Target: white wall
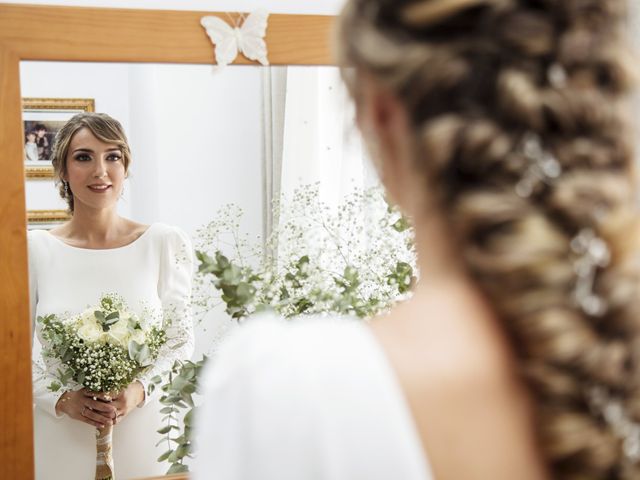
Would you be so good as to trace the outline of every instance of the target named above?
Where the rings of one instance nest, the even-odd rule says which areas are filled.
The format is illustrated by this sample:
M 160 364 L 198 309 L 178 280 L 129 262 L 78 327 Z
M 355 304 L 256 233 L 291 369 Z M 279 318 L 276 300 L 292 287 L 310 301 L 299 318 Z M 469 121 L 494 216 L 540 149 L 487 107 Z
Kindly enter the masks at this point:
M 21 89 L 23 97 L 94 98 L 97 111 L 107 113 L 120 120 L 128 134 L 133 153 L 130 178 L 125 186 L 125 196 L 120 205 L 121 214 L 148 223 L 159 221 L 179 225 L 190 233 L 210 219 L 217 208 L 232 201 L 247 210 L 249 223 L 260 233 L 262 218 L 262 97 L 261 74 L 259 68 L 246 66 L 232 66 L 222 74 L 213 74 L 211 66 L 202 65 L 141 65 L 58 62 L 21 62 Z M 53 203 L 62 204 L 51 180 L 28 180 L 27 185 L 27 209 L 52 208 Z

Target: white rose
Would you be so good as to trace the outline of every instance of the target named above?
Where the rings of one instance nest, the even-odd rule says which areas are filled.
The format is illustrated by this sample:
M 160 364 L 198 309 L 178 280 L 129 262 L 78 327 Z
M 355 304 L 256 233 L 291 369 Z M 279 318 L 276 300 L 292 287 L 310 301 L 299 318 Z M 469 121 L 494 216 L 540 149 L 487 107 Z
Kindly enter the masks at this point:
M 135 330 L 131 337 L 131 340 L 135 341 L 137 343 L 143 345 L 146 341 L 146 337 L 144 331 L 140 330 Z
M 93 324 L 89 323 L 83 325 L 78 329 L 77 333 L 80 338 L 87 342 L 96 342 L 100 337 L 103 332 L 102 328 L 100 327 L 94 322 Z
M 98 326 L 98 324 L 94 314 L 95 309 L 90 308 L 88 309 L 87 309 L 81 314 L 80 319 L 80 325 L 84 326 L 85 325 L 93 325 Z
M 121 319 L 111 326 L 108 332 L 108 337 L 111 344 L 117 344 L 126 348 L 128 345 L 130 333 L 128 326 L 128 320 Z

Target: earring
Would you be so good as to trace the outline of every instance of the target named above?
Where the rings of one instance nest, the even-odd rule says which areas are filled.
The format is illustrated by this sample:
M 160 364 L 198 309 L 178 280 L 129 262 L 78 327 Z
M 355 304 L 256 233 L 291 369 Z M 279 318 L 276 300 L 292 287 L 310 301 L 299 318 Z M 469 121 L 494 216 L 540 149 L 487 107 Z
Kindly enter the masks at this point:
M 65 196 L 67 197 L 70 197 L 71 195 L 70 186 L 69 188 L 69 183 L 63 180 L 64 181 L 62 181 L 65 192 Z

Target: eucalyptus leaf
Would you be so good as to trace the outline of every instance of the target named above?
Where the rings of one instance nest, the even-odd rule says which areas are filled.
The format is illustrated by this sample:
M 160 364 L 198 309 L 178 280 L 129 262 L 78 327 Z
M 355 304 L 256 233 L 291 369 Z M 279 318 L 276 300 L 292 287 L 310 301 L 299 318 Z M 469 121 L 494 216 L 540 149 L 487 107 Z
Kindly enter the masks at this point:
M 184 417 L 183 421 L 185 425 L 185 426 L 189 427 L 192 426 L 192 422 L 195 408 L 192 408 Z
M 52 381 L 48 388 L 51 392 L 56 392 L 61 389 L 62 385 L 57 381 Z
M 180 458 L 178 455 L 178 451 L 177 449 L 173 451 L 172 451 L 167 460 L 169 462 L 174 464 L 180 460 Z
M 164 461 L 171 455 L 173 451 L 171 450 L 167 450 L 167 451 L 163 453 L 160 457 L 158 457 L 157 461 L 160 462 Z
M 195 405 L 191 395 L 189 394 L 183 393 L 183 400 L 188 406 L 193 408 Z
M 167 474 L 181 473 L 189 471 L 187 466 L 179 463 L 175 463 L 168 469 Z
M 192 383 L 188 383 L 190 384 L 185 385 L 183 389 L 182 390 L 185 394 L 189 394 L 190 395 L 196 392 L 196 385 Z
M 184 458 L 188 453 L 189 452 L 188 447 L 189 446 L 185 444 L 181 444 L 176 451 L 177 454 L 177 458 L 180 459 Z
M 161 428 L 162 429 L 157 430 L 157 433 L 161 434 L 165 434 L 170 432 L 173 428 L 175 426 L 171 425 L 167 425 Z
M 153 358 L 149 347 L 147 344 L 143 344 L 140 348 L 138 354 L 138 358 L 136 359 L 141 366 L 144 367 L 151 365 L 153 362 Z
M 130 358 L 134 360 L 136 360 L 137 359 L 142 346 L 136 342 L 132 340 L 131 340 L 128 345 L 128 353 Z
M 218 251 L 215 256 L 216 256 L 216 262 L 221 270 L 223 270 L 229 267 L 230 263 L 228 258 Z
M 189 380 L 184 377 L 180 375 L 177 375 L 173 380 L 171 384 L 171 388 L 179 391 L 186 387 L 188 384 L 189 386 Z

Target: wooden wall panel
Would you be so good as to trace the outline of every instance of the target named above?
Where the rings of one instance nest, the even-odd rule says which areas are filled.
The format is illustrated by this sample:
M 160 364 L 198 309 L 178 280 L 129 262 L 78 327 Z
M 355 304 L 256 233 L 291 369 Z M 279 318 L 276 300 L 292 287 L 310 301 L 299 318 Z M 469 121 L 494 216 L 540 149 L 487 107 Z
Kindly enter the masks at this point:
M 59 7 L 37 7 L 38 13 L 30 17 L 24 14 L 28 7 L 0 3 L 0 41 L 9 41 L 21 59 L 47 60 L 186 63 L 213 63 L 214 49 L 199 21 L 202 16 L 213 14 L 206 12 L 118 9 Z M 333 17 L 310 15 L 275 15 L 270 15 L 266 38 L 271 64 L 331 64 L 330 47 L 330 28 Z M 239 55 L 237 62 L 241 64 L 251 63 Z M 225 14 L 215 14 L 230 23 L 231 19 Z
M 2 420 L 0 431 L 0 461 L 2 478 L 32 479 L 33 461 L 31 367 L 30 355 L 31 339 L 29 314 L 26 239 L 26 223 L 21 115 L 21 107 L 19 87 L 19 59 L 15 54 L 0 45 L 0 112 L 2 120 L 0 125 L 0 331 L 0 413 Z

